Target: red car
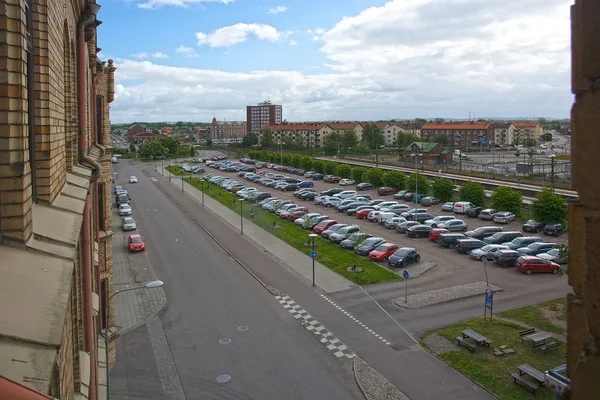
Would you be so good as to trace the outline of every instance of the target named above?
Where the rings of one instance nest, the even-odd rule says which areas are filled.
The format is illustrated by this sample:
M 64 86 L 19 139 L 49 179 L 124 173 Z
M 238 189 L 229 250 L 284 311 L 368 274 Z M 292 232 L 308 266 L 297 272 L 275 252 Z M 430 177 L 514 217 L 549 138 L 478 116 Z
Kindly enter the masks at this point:
M 320 234 L 326 230 L 333 225 L 338 223 L 338 221 L 329 219 L 322 221 L 316 225 L 313 229 L 314 233 Z
M 543 259 L 533 256 L 520 256 L 515 262 L 515 266 L 518 271 L 525 273 L 529 275 L 533 273 L 549 273 L 558 274 L 560 271 L 560 265 L 548 260 Z
M 296 211 L 294 209 L 294 211 L 290 213 L 289 217 L 287 219 L 293 222 L 300 218 L 301 218 L 308 213 L 308 210 L 304 210 Z
M 356 217 L 359 219 L 365 219 L 369 213 L 369 212 L 374 210 L 374 208 L 368 208 L 359 211 L 356 213 Z
M 369 258 L 374 261 L 385 261 L 394 253 L 399 249 L 398 245 L 390 243 L 383 243 L 374 250 L 369 253 Z
M 332 176 L 332 178 L 331 176 L 327 182 L 330 183 L 339 183 L 342 178 L 338 176 Z
M 291 220 L 291 218 L 294 213 L 301 212 L 305 214 L 308 213 L 308 209 L 305 207 L 295 207 L 297 208 L 293 208 L 281 214 L 280 217 L 287 220 Z
M 130 252 L 145 251 L 145 242 L 141 235 L 137 234 L 133 234 L 128 237 L 128 251 Z
M 446 229 L 442 228 L 435 228 L 429 233 L 429 237 L 431 241 L 436 242 L 440 235 L 440 234 L 450 232 Z
M 382 196 L 395 194 L 397 191 L 396 189 L 389 187 L 381 187 L 377 190 L 377 194 Z

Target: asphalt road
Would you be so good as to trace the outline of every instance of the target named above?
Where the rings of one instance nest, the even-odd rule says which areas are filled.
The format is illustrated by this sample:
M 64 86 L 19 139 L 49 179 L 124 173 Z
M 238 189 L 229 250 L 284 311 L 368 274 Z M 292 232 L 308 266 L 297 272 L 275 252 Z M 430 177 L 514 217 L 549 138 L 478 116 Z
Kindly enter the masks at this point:
M 278 303 L 276 299 L 244 271 L 194 223 L 188 218 L 135 166 L 119 163 L 116 169 L 118 173 L 117 183 L 129 190 L 140 233 L 144 236 L 154 272 L 165 284 L 167 304 L 160 317 L 177 371 L 187 399 L 357 399 L 363 397 L 354 381 L 348 362 L 344 363 L 335 358 Z M 142 329 L 123 336 L 118 346 L 120 357 L 112 373 L 114 389 L 125 386 L 131 393 L 131 398 L 143 398 L 148 386 L 156 384 L 156 378 Z M 129 175 L 138 175 L 140 184 L 129 185 L 125 181 Z M 227 384 L 218 383 L 216 379 L 221 373 L 232 376 Z M 148 375 L 144 380 L 137 371 L 147 371 Z M 220 339 L 231 339 L 229 344 L 219 344 Z M 228 245 L 237 246 L 233 239 Z M 245 325 L 249 330 L 239 331 Z M 132 350 L 138 344 L 137 350 Z

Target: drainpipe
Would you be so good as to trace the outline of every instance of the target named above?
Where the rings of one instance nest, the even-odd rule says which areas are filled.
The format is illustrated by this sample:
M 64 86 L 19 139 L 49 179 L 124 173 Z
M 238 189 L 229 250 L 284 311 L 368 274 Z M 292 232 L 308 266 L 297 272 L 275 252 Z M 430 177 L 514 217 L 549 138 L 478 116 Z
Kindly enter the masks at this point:
M 91 179 L 95 183 L 101 175 L 101 165 L 88 155 L 87 130 L 87 74 L 90 68 L 86 60 L 86 44 L 85 33 L 86 27 L 94 23 L 100 6 L 90 2 L 82 20 L 79 24 L 77 41 L 78 51 L 77 66 L 79 93 L 78 101 L 79 111 L 80 141 L 80 159 L 94 168 L 94 173 Z M 83 217 L 83 241 L 84 277 L 85 309 L 85 338 L 86 348 L 90 355 L 90 367 L 89 400 L 96 400 L 96 369 L 93 320 L 92 289 L 92 263 L 90 241 L 91 232 L 90 225 L 90 198 L 89 193 L 85 201 Z

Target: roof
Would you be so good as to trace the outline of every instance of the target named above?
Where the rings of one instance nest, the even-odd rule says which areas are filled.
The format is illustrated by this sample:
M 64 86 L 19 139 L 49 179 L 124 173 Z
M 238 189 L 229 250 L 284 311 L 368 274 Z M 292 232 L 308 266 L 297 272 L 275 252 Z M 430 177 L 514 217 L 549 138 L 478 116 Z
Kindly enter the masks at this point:
M 132 234 L 128 236 L 131 238 L 139 238 L 137 237 L 141 238 L 141 235 L 139 234 Z
M 519 122 L 513 122 L 513 125 L 517 128 L 523 128 L 532 127 L 532 128 L 540 125 L 539 122 L 535 121 L 523 121 Z
M 426 153 L 430 151 L 438 145 L 440 143 L 428 142 L 412 142 L 407 148 L 406 146 L 406 150 L 411 150 L 415 146 L 419 147 L 419 149 Z
M 273 131 L 316 131 L 321 129 L 326 126 L 326 124 L 315 122 L 317 123 L 305 123 L 283 124 L 272 124 L 266 125 L 261 128 L 261 132 L 262 131 L 269 129 Z
M 420 129 L 429 130 L 485 130 L 489 128 L 491 124 L 490 123 L 470 122 L 462 122 L 436 123 L 428 122 Z
M 133 138 L 138 137 L 157 137 L 160 135 L 147 131 L 143 131 L 145 132 L 140 132 L 133 135 L 132 136 Z
M 328 126 L 334 130 L 353 130 L 360 123 L 356 122 L 335 122 L 333 123 L 327 123 Z
M 509 122 L 494 122 L 496 123 L 492 123 L 492 128 L 495 129 L 508 129 L 513 124 Z

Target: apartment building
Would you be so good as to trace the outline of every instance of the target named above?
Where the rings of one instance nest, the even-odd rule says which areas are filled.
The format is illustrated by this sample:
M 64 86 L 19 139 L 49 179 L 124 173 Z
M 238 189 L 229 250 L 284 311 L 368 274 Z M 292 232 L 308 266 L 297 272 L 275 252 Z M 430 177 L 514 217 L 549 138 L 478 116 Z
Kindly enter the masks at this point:
M 514 125 L 509 122 L 498 122 L 492 124 L 493 136 L 493 140 L 494 144 L 499 145 L 512 145 L 514 141 L 515 129 Z
M 273 135 L 273 139 L 274 143 L 292 143 L 311 148 L 318 148 L 323 147 L 325 139 L 329 134 L 333 132 L 332 128 L 325 124 L 317 122 L 313 123 L 285 124 L 273 125 L 267 125 L 262 128 L 260 134 L 269 129 Z
M 246 125 L 247 133 L 253 133 L 258 134 L 263 126 L 268 125 L 282 124 L 282 105 L 275 105 L 268 101 L 266 101 L 255 106 L 247 106 L 246 111 Z
M 214 117 L 209 127 L 209 131 L 211 139 L 215 141 L 239 139 L 243 138 L 247 133 L 246 122 L 230 121 L 217 121 L 216 117 Z
M 113 316 L 112 305 L 108 303 L 112 275 L 111 182 L 110 162 L 111 158 L 109 104 L 114 100 L 114 66 L 111 59 L 106 63 L 98 59 L 97 29 L 101 22 L 96 18 L 100 6 L 91 1 L 81 0 L 60 1 L 7 0 L 0 6 L 0 24 L 3 40 L 0 64 L 7 73 L 0 74 L 1 101 L 0 144 L 0 383 L 2 399 L 105 399 L 107 363 L 102 332 L 106 327 L 113 328 L 113 318 L 106 321 L 99 317 L 107 306 Z
M 449 146 L 466 148 L 492 144 L 494 132 L 491 123 L 483 122 L 468 122 L 431 122 L 424 124 L 421 130 L 421 137 L 424 139 L 429 139 L 437 135 L 447 135 L 449 140 Z
M 514 128 L 514 132 L 515 140 L 524 140 L 533 139 L 537 141 L 542 136 L 543 132 L 543 128 L 539 122 L 535 121 L 523 121 L 521 122 L 513 122 Z
M 357 136 L 358 140 L 362 139 L 363 130 L 363 126 L 358 122 L 334 122 L 325 124 L 331 129 L 332 133 L 343 134 L 347 131 L 353 131 Z

